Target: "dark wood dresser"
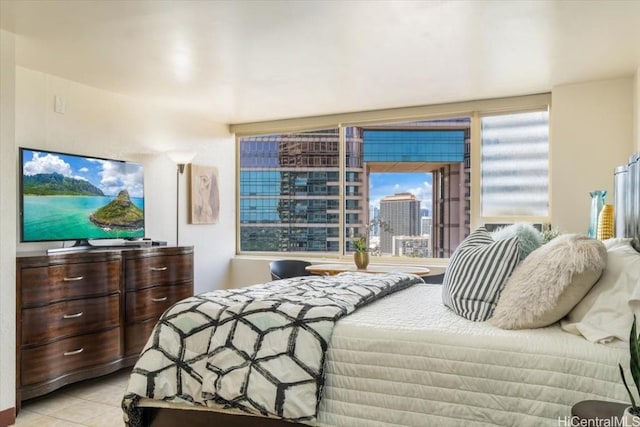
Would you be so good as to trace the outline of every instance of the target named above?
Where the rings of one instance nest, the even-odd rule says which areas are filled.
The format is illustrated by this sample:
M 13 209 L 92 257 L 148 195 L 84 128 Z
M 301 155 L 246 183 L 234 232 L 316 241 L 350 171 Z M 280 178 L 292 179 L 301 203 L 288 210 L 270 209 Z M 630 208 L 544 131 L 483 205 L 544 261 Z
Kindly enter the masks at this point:
M 43 253 L 22 253 L 17 256 L 16 357 L 16 397 L 18 410 L 21 401 L 43 395 L 70 383 L 103 375 L 134 364 L 155 323 L 163 312 L 174 303 L 193 294 L 193 247 L 162 247 L 93 250 L 47 255 Z
M 161 314 L 175 302 L 193 295 L 193 251 L 185 248 L 167 248 L 162 251 L 134 251 L 125 253 L 124 265 L 125 339 L 124 354 L 129 362 L 134 363 L 147 340 L 152 329 Z

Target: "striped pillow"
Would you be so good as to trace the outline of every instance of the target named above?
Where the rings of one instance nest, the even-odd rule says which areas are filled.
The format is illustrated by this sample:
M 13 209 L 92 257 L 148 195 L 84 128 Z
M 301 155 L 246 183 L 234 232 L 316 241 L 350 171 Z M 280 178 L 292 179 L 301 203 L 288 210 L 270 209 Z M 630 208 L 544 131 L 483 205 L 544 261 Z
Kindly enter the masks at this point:
M 461 243 L 452 256 L 445 272 L 442 295 L 444 305 L 448 307 L 459 315 L 473 321 L 485 321 L 491 317 L 505 283 L 519 262 L 519 246 L 517 237 L 495 241 L 483 226 L 472 233 Z

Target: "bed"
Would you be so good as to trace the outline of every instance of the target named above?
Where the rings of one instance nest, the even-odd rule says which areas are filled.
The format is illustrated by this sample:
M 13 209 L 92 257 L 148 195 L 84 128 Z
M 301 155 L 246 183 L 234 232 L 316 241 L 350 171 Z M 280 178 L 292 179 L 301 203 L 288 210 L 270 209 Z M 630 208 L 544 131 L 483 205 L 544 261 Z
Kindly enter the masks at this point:
M 573 425 L 571 407 L 582 400 L 629 401 L 617 364 L 629 369 L 628 333 L 634 313 L 640 310 L 640 242 L 638 236 L 601 242 L 581 236 L 560 236 L 531 253 L 523 262 L 512 253 L 519 248 L 511 237 L 498 242 L 473 231 L 452 257 L 442 284 L 426 284 L 418 276 L 396 273 L 383 274 L 345 273 L 332 278 L 313 276 L 282 280 L 230 292 L 237 301 L 265 296 L 269 307 L 275 306 L 270 295 L 296 290 L 286 301 L 332 301 L 332 309 L 311 322 L 324 322 L 312 341 L 295 348 L 319 349 L 309 365 L 299 364 L 298 351 L 294 351 L 296 367 L 283 368 L 260 388 L 232 374 L 257 360 L 256 355 L 225 369 L 212 358 L 250 348 L 244 354 L 264 355 L 259 344 L 236 342 L 235 335 L 215 340 L 216 328 L 221 329 L 220 314 L 197 315 L 212 320 L 216 327 L 191 317 L 175 322 L 179 313 L 211 299 L 234 317 L 238 314 L 219 293 L 204 294 L 179 302 L 161 317 L 134 369 L 122 405 L 127 426 L 169 427 L 182 424 L 192 426 L 259 427 L 316 426 L 322 427 L 461 426 L 544 426 Z M 495 311 L 479 319 L 470 307 L 482 312 L 486 307 L 474 300 L 458 305 L 452 299 L 453 279 L 462 278 L 484 292 L 478 283 L 485 276 L 493 278 L 500 272 L 507 284 L 496 294 Z M 521 285 L 520 295 L 530 294 L 521 303 L 551 298 L 558 303 L 543 310 L 542 316 L 513 328 L 500 323 L 500 309 Z M 461 249 L 466 243 L 490 247 L 488 260 L 497 269 L 488 274 L 484 264 L 461 257 L 472 253 Z M 170 335 L 181 337 L 186 329 L 202 332 L 203 339 L 168 351 L 172 344 L 159 344 Z M 591 251 L 600 261 L 583 258 L 569 259 L 567 253 L 557 251 L 557 247 Z M 312 379 L 303 381 L 293 377 L 302 365 Z M 513 264 L 508 272 L 497 259 Z M 532 314 L 525 303 L 521 313 Z M 297 309 L 284 315 L 294 317 Z M 253 389 L 264 394 L 250 395 Z M 272 344 L 278 346 L 278 336 Z
M 326 356 L 322 395 L 315 420 L 299 421 L 300 425 L 335 426 L 402 426 L 513 425 L 526 426 L 557 425 L 559 418 L 568 417 L 572 404 L 585 399 L 626 401 L 626 393 L 619 379 L 618 364 L 628 357 L 628 347 L 621 342 L 604 345 L 597 345 L 563 331 L 557 324 L 545 328 L 515 331 L 502 330 L 484 322 L 473 322 L 458 316 L 442 305 L 441 285 L 415 284 L 369 304 L 342 318 L 335 325 Z M 261 418 L 219 405 L 202 406 L 185 403 L 174 403 L 142 397 L 135 404 L 143 415 L 145 425 L 171 425 L 172 419 L 186 420 L 187 414 L 195 419 L 225 417 L 222 425 L 276 425 L 291 426 L 290 422 Z

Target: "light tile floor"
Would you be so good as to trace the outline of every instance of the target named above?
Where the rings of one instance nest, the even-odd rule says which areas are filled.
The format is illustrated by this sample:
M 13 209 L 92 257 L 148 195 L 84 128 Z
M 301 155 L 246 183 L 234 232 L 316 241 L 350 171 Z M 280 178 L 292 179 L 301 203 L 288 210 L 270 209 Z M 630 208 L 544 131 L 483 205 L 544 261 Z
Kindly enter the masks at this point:
M 80 426 L 101 427 L 124 427 L 122 415 L 121 402 L 127 385 L 130 369 L 128 368 L 106 376 L 73 384 L 62 388 L 45 396 L 23 402 L 22 408 L 16 420 L 15 427 L 76 427 Z

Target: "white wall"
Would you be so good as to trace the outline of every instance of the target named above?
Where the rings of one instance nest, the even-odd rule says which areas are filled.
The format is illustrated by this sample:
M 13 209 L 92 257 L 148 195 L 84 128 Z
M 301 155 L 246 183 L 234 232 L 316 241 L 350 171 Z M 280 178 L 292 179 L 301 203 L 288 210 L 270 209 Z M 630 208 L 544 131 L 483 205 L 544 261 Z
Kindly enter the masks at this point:
M 108 92 L 21 67 L 16 67 L 16 146 L 21 146 L 110 158 L 141 161 L 145 170 L 145 196 L 146 234 L 153 239 L 167 241 L 174 245 L 176 240 L 176 166 L 165 153 L 172 150 L 190 150 L 197 153 L 192 163 L 218 167 L 220 186 L 220 223 L 213 225 L 187 225 L 188 213 L 189 167 L 180 178 L 180 245 L 195 245 L 195 291 L 202 292 L 226 286 L 229 259 L 234 255 L 235 237 L 234 142 L 225 125 L 154 106 L 143 101 Z M 58 247 L 60 243 L 34 244 L 18 243 L 18 252 L 48 247 Z M 56 96 L 65 100 L 66 110 L 64 114 L 54 113 L 53 104 Z M 19 239 L 19 229 L 16 223 L 16 239 Z
M 16 157 L 14 123 L 15 75 L 15 40 L 13 34 L 0 30 L 0 177 L 0 245 L 0 411 L 14 407 L 15 399 L 15 259 L 16 246 L 15 235 L 16 211 Z
M 188 199 L 189 167 L 180 178 L 180 244 L 195 246 L 195 293 L 228 287 L 229 264 L 235 250 L 235 155 L 234 140 L 226 125 L 199 117 L 158 107 L 147 102 L 93 88 L 33 70 L 14 66 L 13 37 L 2 32 L 2 153 L 0 189 L 1 206 L 0 229 L 0 313 L 2 321 L 0 327 L 0 410 L 14 406 L 15 350 L 15 252 L 29 251 L 61 246 L 59 243 L 19 244 L 19 228 L 16 220 L 17 206 L 18 147 L 36 148 L 143 162 L 145 172 L 146 236 L 174 244 L 176 239 L 176 165 L 168 159 L 165 152 L 173 150 L 191 150 L 197 153 L 192 163 L 217 167 L 219 175 L 220 205 L 219 223 L 212 225 L 188 225 Z M 65 115 L 53 111 L 55 96 L 63 98 L 66 104 Z M 12 136 L 15 111 L 15 142 Z M 13 100 L 15 92 L 15 110 Z
M 606 203 L 613 203 L 613 171 L 615 167 L 627 163 L 631 153 L 635 151 L 636 145 L 633 140 L 633 78 L 629 78 L 558 86 L 552 89 L 551 140 L 551 177 L 552 223 L 562 231 L 580 233 L 585 233 L 588 227 L 590 212 L 590 201 L 589 192 L 598 189 L 604 189 L 608 191 Z

